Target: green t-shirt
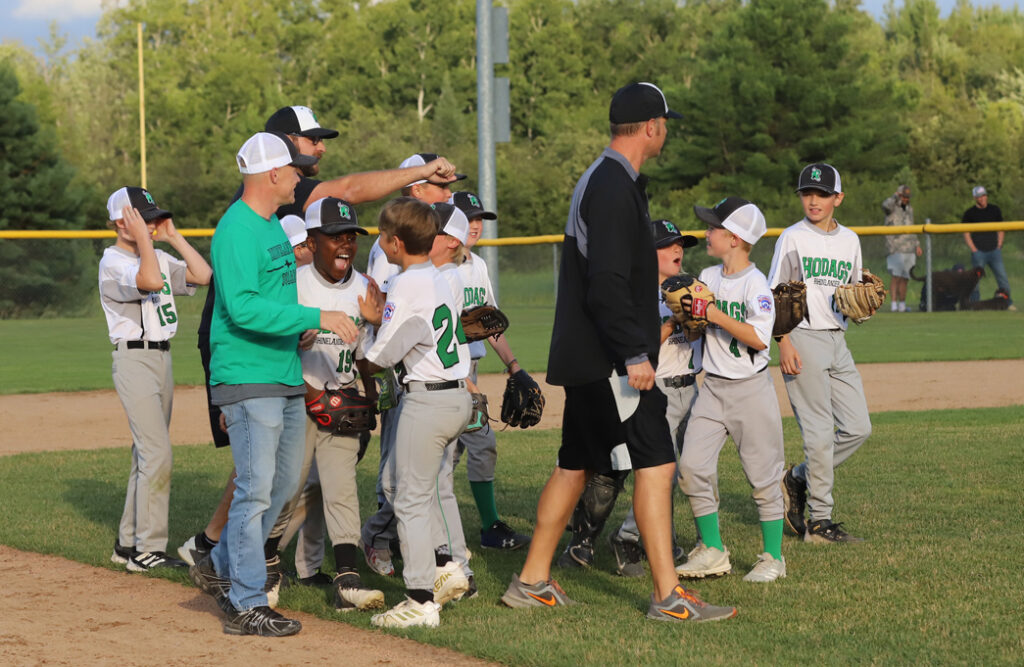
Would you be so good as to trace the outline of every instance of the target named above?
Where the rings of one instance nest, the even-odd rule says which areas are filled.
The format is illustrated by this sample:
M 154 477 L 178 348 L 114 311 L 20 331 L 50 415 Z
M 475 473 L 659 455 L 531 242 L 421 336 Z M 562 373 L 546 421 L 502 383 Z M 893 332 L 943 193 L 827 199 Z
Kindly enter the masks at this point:
M 211 253 L 217 295 L 211 326 L 210 340 L 211 348 L 210 385 L 263 383 L 301 386 L 303 382 L 301 366 L 297 350 L 298 334 L 307 329 L 320 328 L 320 309 L 299 305 L 297 299 L 295 259 L 291 245 L 275 214 L 269 220 L 259 216 L 240 198 L 231 205 L 217 225 Z

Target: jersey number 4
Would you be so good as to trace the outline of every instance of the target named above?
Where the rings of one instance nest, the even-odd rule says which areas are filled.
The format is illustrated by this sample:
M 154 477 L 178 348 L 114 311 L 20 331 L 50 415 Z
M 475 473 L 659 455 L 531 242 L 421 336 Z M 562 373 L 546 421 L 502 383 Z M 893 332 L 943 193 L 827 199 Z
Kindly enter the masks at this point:
M 437 354 L 444 368 L 450 368 L 459 362 L 457 343 L 467 343 L 460 318 L 454 317 L 450 309 L 445 303 L 436 308 L 433 316 L 432 323 L 435 331 L 439 331 L 440 335 L 437 342 Z

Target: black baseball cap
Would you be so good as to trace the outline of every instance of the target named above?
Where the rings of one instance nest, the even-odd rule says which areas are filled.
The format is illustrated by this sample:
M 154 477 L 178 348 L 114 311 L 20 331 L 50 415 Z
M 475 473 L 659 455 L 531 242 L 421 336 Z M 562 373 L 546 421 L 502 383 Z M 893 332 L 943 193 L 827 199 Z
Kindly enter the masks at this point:
M 122 209 L 127 206 L 137 209 L 144 221 L 149 222 L 160 219 L 173 217 L 171 212 L 157 206 L 151 194 L 145 188 L 130 186 L 120 188 L 109 196 L 107 204 L 109 217 L 111 221 L 122 219 Z
M 318 231 L 328 235 L 332 235 L 350 232 L 365 235 L 369 233 L 358 224 L 354 207 L 346 201 L 332 197 L 326 197 L 314 201 L 305 211 L 305 221 L 307 231 Z
M 399 168 L 422 166 L 439 158 L 439 154 L 429 153 L 416 153 L 404 160 L 399 166 Z M 449 186 L 454 182 L 466 179 L 468 175 L 456 173 L 453 180 L 442 183 L 431 181 L 427 179 L 420 180 L 408 185 L 414 185 L 424 183 L 429 183 L 441 186 Z
M 307 106 L 288 106 L 278 110 L 266 121 L 265 128 L 266 132 L 275 131 L 290 135 L 297 135 L 312 138 L 330 139 L 339 136 L 338 131 L 321 127 L 315 116 L 314 112 Z
M 468 219 L 480 218 L 489 220 L 493 220 L 497 219 L 497 215 L 492 212 L 484 210 L 478 197 L 475 193 L 467 191 L 458 191 L 453 194 L 453 200 L 454 205 L 461 209 Z
M 666 219 L 659 219 L 652 222 L 654 237 L 656 248 L 663 248 L 678 242 L 684 249 L 698 245 L 698 239 L 691 235 L 682 235 L 674 223 Z
M 669 109 L 666 99 L 662 91 L 656 85 L 645 82 L 639 82 L 630 84 L 619 89 L 612 98 L 609 111 L 609 121 L 614 124 L 625 124 L 645 121 L 661 117 L 675 119 L 682 118 L 681 114 Z
M 805 190 L 819 190 L 831 194 L 837 194 L 842 192 L 841 179 L 838 171 L 831 165 L 824 163 L 814 163 L 804 167 L 799 176 L 797 192 Z
M 767 231 L 765 219 L 759 208 L 748 200 L 733 196 L 721 200 L 713 208 L 694 206 L 694 211 L 697 217 L 711 227 L 728 230 L 751 245 L 755 244 Z

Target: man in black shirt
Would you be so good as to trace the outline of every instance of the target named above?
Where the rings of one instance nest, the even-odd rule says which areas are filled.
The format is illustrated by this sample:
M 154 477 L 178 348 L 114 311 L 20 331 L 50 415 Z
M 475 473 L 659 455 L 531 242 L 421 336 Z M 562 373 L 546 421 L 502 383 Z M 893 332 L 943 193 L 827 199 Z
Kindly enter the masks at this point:
M 550 576 L 551 562 L 568 519 L 591 475 L 611 470 L 612 450 L 624 442 L 635 472 L 634 510 L 652 573 L 654 588 L 647 616 L 659 620 L 715 620 L 735 616 L 735 608 L 708 605 L 678 584 L 672 553 L 671 494 L 676 462 L 666 416 L 667 399 L 654 383 L 660 342 L 658 266 L 645 189 L 647 178 L 638 173 L 643 163 L 659 154 L 666 138 L 666 119 L 682 117 L 669 109 L 662 91 L 651 83 L 635 83 L 618 90 L 610 105 L 611 142 L 580 179 L 573 193 L 563 247 L 547 382 L 564 386 L 566 395 L 561 446 L 555 468 L 538 502 L 536 529 L 521 574 L 515 575 L 501 601 L 511 607 L 572 605 L 572 601 Z
M 964 232 L 964 239 L 971 252 L 972 267 L 983 267 L 987 265 L 996 279 L 998 288 L 1004 291 L 1006 298 L 1010 300 L 1010 288 L 1006 271 L 1003 262 L 1001 251 L 1005 235 L 1003 231 L 989 231 L 985 232 Z M 980 185 L 973 188 L 972 194 L 977 204 L 964 211 L 962 222 L 967 223 L 1000 222 L 1004 219 L 998 206 L 988 203 L 988 194 L 985 187 Z M 970 297 L 970 301 L 979 301 L 981 291 L 976 287 Z

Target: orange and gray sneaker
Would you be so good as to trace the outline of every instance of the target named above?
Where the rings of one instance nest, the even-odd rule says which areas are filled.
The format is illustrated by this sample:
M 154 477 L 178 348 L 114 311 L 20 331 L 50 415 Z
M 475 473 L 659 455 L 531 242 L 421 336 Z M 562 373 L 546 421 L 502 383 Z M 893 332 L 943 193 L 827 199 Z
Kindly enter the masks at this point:
M 669 596 L 661 602 L 655 602 L 652 593 L 650 606 L 646 616 L 651 619 L 666 621 L 686 621 L 699 622 L 725 620 L 737 616 L 736 607 L 717 606 L 706 603 L 699 598 L 695 591 L 688 590 L 678 584 Z
M 532 585 L 526 585 L 520 581 L 518 574 L 514 572 L 510 585 L 501 599 L 502 603 L 512 608 L 549 607 L 573 605 L 577 603 L 570 599 L 554 579 Z

